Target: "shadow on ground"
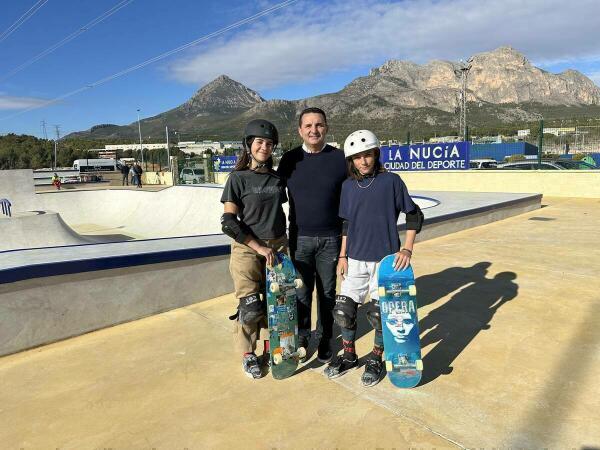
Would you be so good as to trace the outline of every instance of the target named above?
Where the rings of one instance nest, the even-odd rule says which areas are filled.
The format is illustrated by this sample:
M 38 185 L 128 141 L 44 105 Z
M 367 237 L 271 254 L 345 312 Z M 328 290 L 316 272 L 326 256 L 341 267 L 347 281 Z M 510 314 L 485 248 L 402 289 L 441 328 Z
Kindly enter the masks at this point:
M 418 304 L 420 309 L 434 303 L 452 293 L 456 292 L 450 299 L 424 317 L 419 322 L 422 348 L 428 345 L 435 344 L 434 348 L 424 357 L 424 370 L 421 385 L 431 382 L 441 375 L 451 373 L 452 363 L 477 335 L 480 331 L 489 329 L 493 316 L 502 305 L 516 297 L 519 287 L 514 281 L 518 276 L 513 272 L 503 272 L 490 279 L 487 275 L 491 262 L 483 261 L 468 267 L 452 267 L 437 273 L 422 276 L 416 279 Z M 357 341 L 373 330 L 366 318 L 366 308 L 359 307 L 357 322 Z M 341 338 L 339 330 L 336 325 L 332 342 L 334 355 L 341 350 Z M 309 369 L 315 369 L 325 365 L 315 358 L 298 370 L 298 374 Z M 308 354 L 308 360 L 315 354 L 318 337 L 312 336 Z M 359 355 L 361 367 L 369 355 Z

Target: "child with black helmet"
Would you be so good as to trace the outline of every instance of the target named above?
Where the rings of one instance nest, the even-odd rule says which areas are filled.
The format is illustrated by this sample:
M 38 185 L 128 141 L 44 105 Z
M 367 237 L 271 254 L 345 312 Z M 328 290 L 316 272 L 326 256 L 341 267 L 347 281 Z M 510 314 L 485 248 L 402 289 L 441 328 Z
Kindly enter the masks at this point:
M 418 206 L 413 202 L 405 185 L 400 177 L 384 170 L 379 160 L 380 143 L 375 134 L 367 130 L 358 130 L 348 136 L 344 144 L 344 151 L 347 163 L 349 177 L 342 186 L 339 214 L 344 221 L 343 235 L 337 270 L 342 279 L 340 293 L 336 298 L 336 304 L 333 311 L 334 320 L 341 327 L 343 355 L 337 357 L 324 371 L 329 378 L 336 378 L 359 365 L 355 349 L 356 321 L 358 307 L 370 293 L 371 302 L 367 307 L 367 318 L 375 330 L 373 349 L 367 360 L 362 380 L 363 386 L 373 386 L 379 382 L 383 373 L 382 355 L 383 351 L 383 340 L 377 288 L 377 271 L 380 260 L 388 254 L 395 254 L 394 266 L 397 271 L 410 265 L 415 237 L 422 227 L 423 216 Z M 397 226 L 397 220 L 401 212 L 405 212 L 407 219 L 406 241 L 401 249 Z
M 273 264 L 276 251 L 287 251 L 286 220 L 282 206 L 287 200 L 284 184 L 272 169 L 273 164 L 272 153 L 278 142 L 278 131 L 273 124 L 265 120 L 257 119 L 248 123 L 245 129 L 243 140 L 244 149 L 233 171 L 228 178 L 221 200 L 224 205 L 224 213 L 221 219 L 223 232 L 234 240 L 231 250 L 230 271 L 234 283 L 235 295 L 239 299 L 238 312 L 231 317 L 235 324 L 238 346 L 243 355 L 242 365 L 244 373 L 254 379 L 262 377 L 262 371 L 257 357 L 255 353 L 257 340 L 268 339 L 268 333 L 261 332 L 267 329 L 265 302 L 261 295 L 265 288 L 265 265 Z M 268 341 L 265 341 L 265 358 L 266 354 Z

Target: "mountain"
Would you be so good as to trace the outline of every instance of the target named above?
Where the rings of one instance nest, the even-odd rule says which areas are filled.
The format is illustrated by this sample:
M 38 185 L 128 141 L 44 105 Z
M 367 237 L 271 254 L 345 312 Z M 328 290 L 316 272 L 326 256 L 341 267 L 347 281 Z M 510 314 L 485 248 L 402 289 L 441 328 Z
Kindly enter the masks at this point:
M 265 100 L 258 93 L 223 75 L 201 88 L 185 104 L 141 122 L 144 136 L 160 139 L 164 134 L 165 124 L 183 134 L 218 139 L 239 139 L 244 124 L 253 118 L 262 117 L 273 121 L 280 129 L 281 139 L 295 140 L 296 116 L 306 106 L 319 106 L 327 112 L 332 133 L 346 134 L 359 127 L 376 129 L 384 136 L 402 137 L 408 131 L 426 134 L 453 132 L 457 124 L 457 112 L 461 88 L 460 63 L 435 60 L 422 65 L 407 61 L 390 60 L 367 75 L 354 80 L 340 91 L 299 100 Z M 534 121 L 542 117 L 550 119 L 596 116 L 600 113 L 600 88 L 575 69 L 553 74 L 532 65 L 523 54 L 510 47 L 501 47 L 493 51 L 480 53 L 471 56 L 467 91 L 468 121 L 473 130 Z M 126 126 L 106 125 L 70 135 L 74 137 L 113 139 L 135 139 L 137 135 L 137 122 Z

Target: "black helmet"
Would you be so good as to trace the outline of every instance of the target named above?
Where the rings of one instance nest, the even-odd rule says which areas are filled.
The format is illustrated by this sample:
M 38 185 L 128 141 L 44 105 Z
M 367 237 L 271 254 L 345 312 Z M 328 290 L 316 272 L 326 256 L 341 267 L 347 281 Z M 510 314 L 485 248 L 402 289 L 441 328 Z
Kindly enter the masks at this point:
M 272 140 L 275 147 L 278 143 L 278 132 L 276 127 L 270 122 L 266 120 L 262 119 L 256 119 L 251 121 L 246 125 L 244 133 L 244 145 L 247 145 L 248 138 L 254 137 L 258 137 L 267 138 Z

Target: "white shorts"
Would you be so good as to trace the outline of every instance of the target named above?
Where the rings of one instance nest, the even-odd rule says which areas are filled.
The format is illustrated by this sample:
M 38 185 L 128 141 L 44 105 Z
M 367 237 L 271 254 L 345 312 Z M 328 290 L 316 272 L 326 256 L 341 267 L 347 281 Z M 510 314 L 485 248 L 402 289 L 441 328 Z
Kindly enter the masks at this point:
M 351 298 L 355 303 L 363 304 L 368 293 L 371 299 L 378 299 L 377 270 L 378 272 L 379 262 L 370 262 L 360 261 L 348 258 L 348 271 L 341 283 L 340 294 Z

